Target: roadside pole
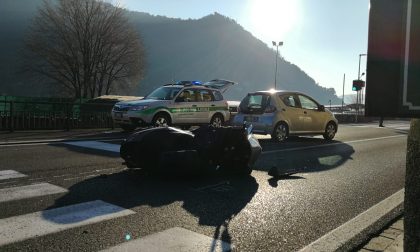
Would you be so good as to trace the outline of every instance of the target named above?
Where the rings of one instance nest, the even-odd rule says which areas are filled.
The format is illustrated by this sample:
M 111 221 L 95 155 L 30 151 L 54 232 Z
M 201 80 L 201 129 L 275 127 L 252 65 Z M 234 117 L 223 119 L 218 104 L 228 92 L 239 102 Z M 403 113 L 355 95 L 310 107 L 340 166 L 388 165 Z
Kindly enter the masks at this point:
M 408 136 L 407 147 L 405 190 L 404 211 L 404 251 L 420 251 L 420 215 L 419 211 L 420 207 L 420 202 L 419 198 L 420 192 L 420 119 L 412 119 L 410 127 L 410 131 Z
M 343 81 L 343 89 L 342 104 L 342 108 L 341 109 L 343 115 L 344 112 L 344 98 L 345 84 L 345 74 L 344 72 Z
M 10 122 L 9 130 L 10 132 L 14 132 L 14 101 L 12 101 L 14 100 L 10 101 L 10 105 L 8 106 L 10 106 L 9 110 L 10 108 L 9 117 L 10 119 L 9 124 Z

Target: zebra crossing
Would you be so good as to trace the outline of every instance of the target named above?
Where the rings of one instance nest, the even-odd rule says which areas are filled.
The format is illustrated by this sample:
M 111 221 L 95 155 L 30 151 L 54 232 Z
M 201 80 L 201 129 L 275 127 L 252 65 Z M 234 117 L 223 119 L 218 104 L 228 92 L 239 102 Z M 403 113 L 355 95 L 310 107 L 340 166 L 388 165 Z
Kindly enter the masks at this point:
M 135 213 L 134 211 L 125 209 L 99 200 L 67 206 L 48 210 L 2 219 L 0 219 L 0 229 L 7 232 L 0 232 L 0 246 L 9 244 L 15 242 L 22 241 L 36 236 L 40 236 L 58 232 L 72 228 L 86 225 L 110 219 L 121 217 Z
M 96 200 L 62 206 L 39 211 L 31 212 L 4 218 L 0 217 L 0 252 L 3 246 L 13 245 L 31 239 L 50 235 L 55 233 L 62 232 L 79 227 L 87 226 L 109 220 L 129 216 L 137 213 L 134 211 L 98 199 Z M 106 251 L 172 251 L 174 247 L 179 251 L 231 251 L 231 244 L 179 227 L 174 227 L 143 237 L 132 240 L 128 238 L 126 242 L 109 247 Z M 55 195 L 58 197 L 70 192 L 68 189 L 48 183 L 42 182 L 26 185 L 12 186 L 0 189 L 0 204 L 7 204 L 11 202 L 19 202 L 23 200 L 39 197 L 40 198 Z M 29 176 L 13 170 L 2 170 L 0 173 L 0 180 L 17 180 Z
M 0 181 L 9 179 L 16 178 L 26 177 L 28 175 L 25 175 L 16 171 L 12 170 L 2 170 L 4 171 L 0 171 Z
M 138 239 L 103 250 L 103 252 L 114 252 L 137 251 L 160 252 L 185 251 L 231 251 L 232 247 L 229 243 L 218 240 L 215 240 L 209 237 L 183 228 L 176 227 L 154 234 L 152 234 L 141 239 Z
M 16 187 L 12 187 L 0 189 L 0 203 L 5 202 L 18 200 L 35 197 L 54 194 L 65 193 L 69 190 L 47 183 L 38 183 L 34 184 Z

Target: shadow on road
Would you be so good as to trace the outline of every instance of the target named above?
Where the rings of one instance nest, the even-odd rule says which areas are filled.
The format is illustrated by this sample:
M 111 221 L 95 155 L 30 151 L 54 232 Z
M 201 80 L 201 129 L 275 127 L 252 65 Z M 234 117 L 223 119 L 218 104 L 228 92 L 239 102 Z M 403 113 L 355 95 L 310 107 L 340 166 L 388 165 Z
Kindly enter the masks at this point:
M 258 190 L 258 184 L 252 176 L 234 178 L 225 176 L 173 178 L 148 175 L 140 170 L 127 170 L 122 172 L 109 175 L 103 175 L 85 180 L 70 187 L 68 193 L 56 201 L 49 209 L 96 200 L 101 200 L 122 207 L 136 211 L 136 207 L 147 205 L 154 208 L 164 207 L 175 202 L 183 202 L 181 207 L 199 219 L 199 225 L 211 226 L 215 227 L 214 239 L 220 239 L 231 244 L 232 239 L 229 233 L 229 223 L 250 201 Z M 97 216 L 81 216 L 73 221 L 77 222 Z M 44 218 L 52 222 L 57 221 L 45 213 Z M 146 218 L 156 218 L 157 222 L 161 221 L 162 216 L 149 216 Z M 176 216 L 172 205 L 169 216 Z
M 254 169 L 269 172 L 270 176 L 282 178 L 281 175 L 288 175 L 301 172 L 317 172 L 336 168 L 343 164 L 350 159 L 354 151 L 353 147 L 345 143 L 338 141 L 333 141 L 327 142 L 321 138 L 295 137 L 283 143 L 277 143 L 267 140 L 259 140 L 263 148 L 263 152 L 255 165 Z
M 395 129 L 394 132 L 400 134 L 404 135 L 408 135 L 409 133 L 409 129 Z
M 270 185 L 270 186 L 274 187 L 278 187 L 278 182 L 281 180 L 295 180 L 304 179 L 303 177 L 292 175 L 282 175 L 272 174 L 270 173 L 271 171 L 269 171 L 269 176 L 270 175 L 272 176 L 268 181 Z M 272 171 L 274 172 L 276 172 L 277 171 Z
M 58 148 L 62 148 L 70 151 L 83 154 L 100 156 L 107 157 L 120 157 L 119 149 L 120 147 L 120 143 L 116 143 L 102 142 L 94 141 L 101 144 L 106 145 L 115 145 L 115 150 L 109 151 L 106 150 L 93 147 L 86 147 L 73 145 L 69 143 L 53 143 L 49 144 L 49 146 L 53 146 Z M 81 143 L 79 142 L 73 142 L 76 143 Z

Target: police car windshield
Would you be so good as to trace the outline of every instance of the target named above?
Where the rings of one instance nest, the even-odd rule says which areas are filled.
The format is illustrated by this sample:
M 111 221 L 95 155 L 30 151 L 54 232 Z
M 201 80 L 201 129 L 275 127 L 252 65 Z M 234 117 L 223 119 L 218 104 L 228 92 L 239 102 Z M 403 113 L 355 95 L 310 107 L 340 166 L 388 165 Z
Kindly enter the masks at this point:
M 181 89 L 181 87 L 161 87 L 155 90 L 145 97 L 145 99 L 165 100 L 172 100 L 178 93 Z

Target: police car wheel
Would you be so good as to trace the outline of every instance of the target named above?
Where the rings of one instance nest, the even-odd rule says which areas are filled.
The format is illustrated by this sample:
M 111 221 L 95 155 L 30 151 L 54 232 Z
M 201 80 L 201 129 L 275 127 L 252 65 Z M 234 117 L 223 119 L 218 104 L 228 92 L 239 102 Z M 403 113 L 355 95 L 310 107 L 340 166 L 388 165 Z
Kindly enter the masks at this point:
M 221 127 L 223 125 L 224 121 L 224 120 L 223 116 L 219 114 L 215 114 L 212 118 L 210 122 L 210 125 L 214 127 Z
M 155 116 L 152 121 L 152 125 L 156 127 L 166 127 L 170 126 L 170 120 L 168 116 L 166 114 L 160 113 Z

